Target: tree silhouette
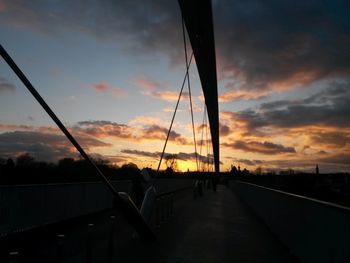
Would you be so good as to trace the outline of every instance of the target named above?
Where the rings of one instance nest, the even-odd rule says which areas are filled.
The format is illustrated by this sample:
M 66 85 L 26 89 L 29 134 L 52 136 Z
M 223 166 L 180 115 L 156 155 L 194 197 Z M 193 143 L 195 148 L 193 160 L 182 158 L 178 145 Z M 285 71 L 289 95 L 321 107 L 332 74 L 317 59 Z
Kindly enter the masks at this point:
M 25 153 L 21 155 L 16 158 L 16 165 L 19 166 L 25 167 L 32 166 L 35 162 L 35 158 L 31 156 L 30 155 L 29 153 Z
M 177 155 L 175 154 L 169 154 L 165 156 L 165 161 L 167 168 L 167 170 L 171 169 L 173 171 L 177 171 L 178 166 L 177 165 Z

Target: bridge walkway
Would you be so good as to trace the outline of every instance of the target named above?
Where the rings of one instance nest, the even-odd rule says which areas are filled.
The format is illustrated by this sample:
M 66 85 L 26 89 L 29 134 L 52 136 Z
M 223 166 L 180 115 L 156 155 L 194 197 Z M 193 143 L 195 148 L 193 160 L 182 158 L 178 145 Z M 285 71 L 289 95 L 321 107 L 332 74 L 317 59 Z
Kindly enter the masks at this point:
M 295 262 L 296 260 L 259 219 L 241 202 L 230 188 L 219 185 L 217 191 L 205 190 L 203 196 L 194 198 L 191 189 L 174 195 L 174 215 L 155 230 L 158 238 L 155 243 L 144 243 L 139 240 L 131 227 L 120 215 L 116 215 L 116 219 L 112 225 L 109 217 L 116 211 L 110 211 L 60 224 L 32 231 L 12 240 L 2 240 L 2 248 L 20 250 L 20 262 L 124 262 L 204 263 L 229 262 Z M 64 243 L 60 246 L 56 239 L 56 234 L 65 234 Z M 88 227 L 88 223 L 94 223 L 93 229 Z M 110 242 L 112 235 L 114 241 Z
M 267 228 L 237 197 L 230 188 L 219 185 L 217 191 L 206 190 L 203 196 L 193 200 L 193 196 L 188 193 L 187 197 L 176 204 L 176 215 L 157 230 L 158 240 L 153 244 L 146 245 L 141 244 L 134 240 L 135 244 L 126 243 L 124 248 L 119 256 L 124 260 L 128 259 L 129 262 L 165 262 L 169 263 L 184 262 L 192 263 L 215 262 L 295 262 L 296 260 L 288 251 L 271 233 Z

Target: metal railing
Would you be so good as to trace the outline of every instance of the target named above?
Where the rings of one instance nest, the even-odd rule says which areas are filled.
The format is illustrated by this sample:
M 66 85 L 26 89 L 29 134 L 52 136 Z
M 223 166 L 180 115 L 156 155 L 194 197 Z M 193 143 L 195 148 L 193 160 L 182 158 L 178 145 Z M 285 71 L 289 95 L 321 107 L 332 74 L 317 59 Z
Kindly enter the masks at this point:
M 96 246 L 101 242 L 101 235 L 106 248 L 104 255 L 100 258 L 100 262 L 114 262 L 121 259 L 118 256 L 118 245 L 124 238 L 120 234 L 122 227 L 118 224 L 120 219 L 118 214 L 112 214 L 105 218 L 103 214 L 103 220 L 87 219 L 79 227 L 82 229 L 80 235 L 87 237 L 81 241 L 78 254 L 79 262 L 95 262 L 96 258 L 100 252 Z M 189 186 L 172 191 L 156 195 L 154 200 L 155 202 L 148 223 L 152 229 L 156 231 L 165 223 L 170 222 L 175 213 L 176 196 L 187 190 L 191 190 L 194 188 Z M 48 244 L 48 245 L 52 251 L 51 259 L 58 263 L 68 262 L 70 259 L 69 251 L 71 250 L 70 246 L 75 238 L 69 231 L 60 230 L 57 228 L 58 232 L 49 238 L 53 244 Z M 0 257 L 0 262 L 17 263 L 27 262 L 28 251 L 19 245 L 7 250 L 7 256 L 3 254 L 2 258 Z M 103 227 L 103 232 L 99 232 L 102 225 Z M 29 253 L 37 253 L 35 252 L 29 251 Z

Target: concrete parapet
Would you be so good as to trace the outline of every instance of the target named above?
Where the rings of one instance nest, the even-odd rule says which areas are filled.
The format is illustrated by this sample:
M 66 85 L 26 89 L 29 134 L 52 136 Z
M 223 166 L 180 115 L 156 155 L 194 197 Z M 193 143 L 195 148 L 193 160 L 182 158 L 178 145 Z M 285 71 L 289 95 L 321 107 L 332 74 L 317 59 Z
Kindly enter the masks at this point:
M 236 182 L 231 185 L 234 191 L 267 225 L 270 229 L 289 249 L 293 254 L 303 262 L 350 262 L 350 209 L 345 207 L 305 197 L 244 182 Z

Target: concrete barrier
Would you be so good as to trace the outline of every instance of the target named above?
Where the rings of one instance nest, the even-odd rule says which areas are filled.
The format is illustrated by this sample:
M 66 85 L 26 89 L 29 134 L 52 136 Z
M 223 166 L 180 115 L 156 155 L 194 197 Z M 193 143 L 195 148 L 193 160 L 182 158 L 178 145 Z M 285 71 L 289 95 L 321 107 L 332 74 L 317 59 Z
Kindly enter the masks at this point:
M 350 209 L 345 207 L 276 190 L 244 182 L 234 182 L 232 187 L 234 191 L 267 225 L 270 229 L 289 249 L 293 254 L 303 262 L 350 262 Z

